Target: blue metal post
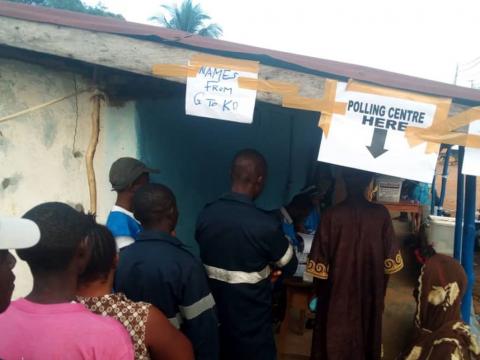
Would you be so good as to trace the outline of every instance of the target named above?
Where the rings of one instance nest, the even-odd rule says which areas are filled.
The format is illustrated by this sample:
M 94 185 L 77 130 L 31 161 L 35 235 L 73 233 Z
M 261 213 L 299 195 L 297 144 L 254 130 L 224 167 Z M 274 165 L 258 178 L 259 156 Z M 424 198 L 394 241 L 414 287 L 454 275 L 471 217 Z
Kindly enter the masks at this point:
M 476 176 L 466 176 L 465 187 L 465 202 L 463 235 L 462 256 L 462 264 L 468 277 L 468 286 L 462 302 L 462 317 L 465 323 L 470 324 L 470 319 L 472 303 L 472 297 L 474 281 L 474 253 L 475 231 L 476 196 Z M 457 171 L 461 171 L 460 167 Z
M 464 147 L 459 147 L 458 155 L 457 176 L 457 189 L 456 212 L 455 232 L 454 245 L 454 257 L 461 263 L 462 241 L 463 222 L 464 206 L 464 176 L 461 171 L 463 164 L 464 151 Z
M 435 210 L 436 204 L 436 175 L 434 175 L 431 188 L 431 205 L 430 214 L 433 215 L 437 215 L 437 214 Z
M 441 187 L 440 199 L 439 200 L 438 208 L 440 212 L 440 215 L 443 215 L 443 206 L 445 198 L 446 192 L 446 188 L 448 176 L 449 163 L 449 159 L 451 154 L 451 145 L 446 145 L 446 151 L 444 161 L 442 176 Z

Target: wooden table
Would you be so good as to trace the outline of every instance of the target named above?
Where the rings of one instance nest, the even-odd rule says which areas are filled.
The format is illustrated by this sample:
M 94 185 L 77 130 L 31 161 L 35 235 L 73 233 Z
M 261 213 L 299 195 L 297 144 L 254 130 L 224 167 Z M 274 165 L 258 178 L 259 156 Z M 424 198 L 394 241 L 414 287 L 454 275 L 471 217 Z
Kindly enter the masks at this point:
M 298 310 L 300 314 L 300 318 L 297 331 L 294 332 L 298 335 L 303 335 L 304 328 L 305 326 L 306 314 L 309 309 L 309 303 L 313 296 L 314 296 L 313 283 L 303 281 L 302 277 L 292 277 L 284 280 L 284 285 L 286 286 L 287 294 L 287 300 L 285 318 L 281 325 L 278 340 L 278 353 L 281 354 L 285 353 L 285 343 L 288 332 L 290 328 L 291 310 Z
M 404 212 L 408 213 L 411 217 L 413 228 L 414 233 L 418 234 L 420 229 L 421 222 L 422 216 L 422 207 L 419 203 L 408 201 L 400 201 L 402 202 L 394 203 L 389 202 L 385 203 L 378 203 L 385 206 L 389 211 L 394 212 Z

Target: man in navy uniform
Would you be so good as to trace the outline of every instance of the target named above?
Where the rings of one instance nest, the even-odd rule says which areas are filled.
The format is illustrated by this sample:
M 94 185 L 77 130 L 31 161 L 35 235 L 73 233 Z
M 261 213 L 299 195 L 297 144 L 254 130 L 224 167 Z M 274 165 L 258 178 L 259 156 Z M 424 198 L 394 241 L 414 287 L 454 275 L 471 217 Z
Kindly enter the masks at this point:
M 272 295 L 271 272 L 281 269 L 286 277 L 292 274 L 296 271 L 297 261 L 292 246 L 282 233 L 281 224 L 274 217 L 255 206 L 254 201 L 261 193 L 264 187 L 267 173 L 267 166 L 265 158 L 255 150 L 248 149 L 238 152 L 233 161 L 231 171 L 231 192 L 222 196 L 219 200 L 207 205 L 197 219 L 196 238 L 199 244 L 201 256 L 209 278 L 210 286 L 217 305 L 220 324 L 220 338 L 221 358 L 231 360 L 269 360 L 277 358 L 273 334 L 272 319 Z
M 132 245 L 126 247 L 120 254 L 120 260 L 116 271 L 115 286 L 116 290 L 123 293 L 131 300 L 150 302 L 161 310 L 175 327 L 180 329 L 192 342 L 196 360 L 218 360 L 218 321 L 215 309 L 215 305 L 201 261 L 192 255 L 175 235 L 175 229 L 179 215 L 174 194 L 168 187 L 160 184 L 147 184 L 140 188 L 133 197 L 133 206 L 135 218 L 139 220 L 143 228 Z

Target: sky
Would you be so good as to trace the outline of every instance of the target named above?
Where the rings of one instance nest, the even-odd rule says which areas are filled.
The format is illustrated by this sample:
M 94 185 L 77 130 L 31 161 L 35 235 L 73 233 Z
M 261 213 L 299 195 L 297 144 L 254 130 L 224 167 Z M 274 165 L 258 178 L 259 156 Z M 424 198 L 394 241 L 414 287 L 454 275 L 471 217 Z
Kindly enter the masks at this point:
M 192 0 L 200 5 L 224 31 L 222 39 L 239 43 L 371 67 L 454 84 L 457 64 L 459 68 L 457 79 L 457 85 L 480 87 L 480 46 L 478 46 L 480 14 L 480 0 L 328 0 Z M 147 18 L 162 13 L 161 4 L 180 4 L 180 0 L 103 0 L 102 2 L 110 11 L 121 14 L 129 21 L 152 24 Z M 98 0 L 86 0 L 88 4 L 95 5 Z

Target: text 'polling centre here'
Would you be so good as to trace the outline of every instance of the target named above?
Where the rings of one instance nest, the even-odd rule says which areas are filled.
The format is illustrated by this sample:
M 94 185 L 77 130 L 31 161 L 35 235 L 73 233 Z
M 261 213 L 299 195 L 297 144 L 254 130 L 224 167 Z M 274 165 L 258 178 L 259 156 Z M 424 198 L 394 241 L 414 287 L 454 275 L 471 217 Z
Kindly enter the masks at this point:
M 397 107 L 388 107 L 384 105 L 369 103 L 358 101 L 348 100 L 347 112 L 353 112 L 363 114 L 362 120 L 362 124 L 388 130 L 406 131 L 405 130 L 409 124 L 424 124 L 426 115 L 426 113 L 424 112 Z
M 407 139 L 403 136 L 408 126 L 420 127 L 424 128 L 431 125 L 435 111 L 435 106 L 405 99 L 387 97 L 375 95 L 355 93 L 356 92 L 344 92 L 347 98 L 341 99 L 346 101 L 346 111 L 345 118 L 353 120 L 360 126 L 365 129 L 373 129 L 373 133 L 369 132 L 363 135 L 368 137 L 364 146 L 375 160 L 390 151 L 397 149 L 403 152 L 408 144 Z
M 368 87 L 362 85 L 365 91 L 348 90 L 346 83 L 339 83 L 337 89 L 335 100 L 346 105 L 344 114 L 333 114 L 328 129 L 328 134 L 322 138 L 319 151 L 318 160 L 342 166 L 351 167 L 386 175 L 424 182 L 431 182 L 434 174 L 438 153 L 427 151 L 427 143 L 423 143 L 412 146 L 405 135 L 408 127 L 428 128 L 432 125 L 437 109 L 437 105 L 442 99 L 428 98 L 411 93 L 394 93 L 382 88 Z

